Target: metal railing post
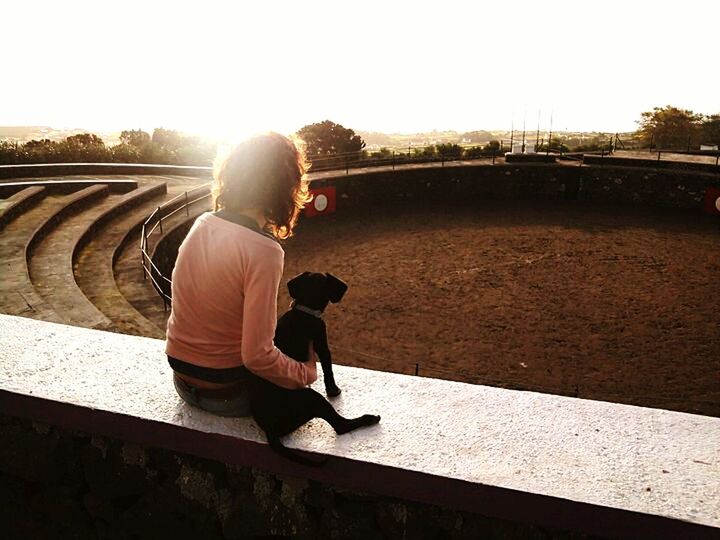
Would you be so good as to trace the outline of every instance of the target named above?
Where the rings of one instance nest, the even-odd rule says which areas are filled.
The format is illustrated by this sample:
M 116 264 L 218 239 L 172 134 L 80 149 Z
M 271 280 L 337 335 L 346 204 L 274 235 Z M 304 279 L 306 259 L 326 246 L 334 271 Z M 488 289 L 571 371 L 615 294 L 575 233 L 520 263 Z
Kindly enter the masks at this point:
M 393 149 L 392 158 L 392 170 L 395 170 L 395 152 Z
M 347 156 L 345 157 L 345 161 L 346 175 L 350 174 L 349 173 L 349 161 Z
M 188 193 L 189 192 L 185 191 L 185 202 L 186 216 L 189 217 L 189 208 L 188 197 Z
M 143 278 L 144 282 L 147 279 L 145 267 L 145 251 L 143 251 L 147 249 L 147 232 L 143 224 L 142 234 L 143 232 L 143 237 L 144 241 L 141 247 L 141 262 Z

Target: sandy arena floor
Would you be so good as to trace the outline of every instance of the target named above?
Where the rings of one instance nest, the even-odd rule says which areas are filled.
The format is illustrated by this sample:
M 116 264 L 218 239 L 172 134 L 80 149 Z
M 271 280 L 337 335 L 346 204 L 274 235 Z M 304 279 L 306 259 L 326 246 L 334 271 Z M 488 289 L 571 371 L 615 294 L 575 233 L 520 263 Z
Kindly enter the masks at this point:
M 341 304 L 330 306 L 326 314 L 335 363 L 412 374 L 418 365 L 419 375 L 720 416 L 720 221 L 684 211 L 515 201 L 488 201 L 462 207 L 406 208 L 361 215 L 338 215 L 307 219 L 300 224 L 297 236 L 287 243 L 284 281 L 304 270 L 329 271 L 349 282 L 350 290 Z M 283 284 L 280 299 L 280 313 L 290 303 Z

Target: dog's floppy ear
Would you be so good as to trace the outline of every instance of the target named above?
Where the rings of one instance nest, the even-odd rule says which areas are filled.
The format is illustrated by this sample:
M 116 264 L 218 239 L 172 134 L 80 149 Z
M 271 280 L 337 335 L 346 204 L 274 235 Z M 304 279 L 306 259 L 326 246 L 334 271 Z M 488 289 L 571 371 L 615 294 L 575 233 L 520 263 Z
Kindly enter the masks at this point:
M 287 284 L 289 295 L 294 299 L 298 299 L 299 296 L 302 296 L 307 293 L 307 289 L 309 281 L 310 272 L 303 272 L 290 280 Z
M 326 283 L 326 288 L 328 295 L 329 302 L 336 303 L 342 299 L 348 288 L 348 285 L 344 282 L 330 273 L 325 273 Z

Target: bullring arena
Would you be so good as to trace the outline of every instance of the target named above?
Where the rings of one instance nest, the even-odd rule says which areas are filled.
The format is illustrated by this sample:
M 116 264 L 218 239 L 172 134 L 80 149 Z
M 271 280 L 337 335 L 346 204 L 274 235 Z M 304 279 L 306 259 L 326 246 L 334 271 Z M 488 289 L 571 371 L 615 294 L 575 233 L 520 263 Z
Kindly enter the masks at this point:
M 331 209 L 303 218 L 295 236 L 285 244 L 286 258 L 284 281 L 303 270 L 330 271 L 350 283 L 349 293 L 340 305 L 330 306 L 327 317 L 335 363 L 398 373 L 720 416 L 720 303 L 720 216 L 702 212 L 706 191 L 720 184 L 716 170 L 654 169 L 609 159 L 605 162 L 558 164 L 464 162 L 311 173 L 312 189 L 333 199 Z M 0 256 L 3 278 L 0 287 L 0 313 L 162 339 L 168 312 L 159 292 L 166 289 L 177 247 L 196 216 L 210 208 L 207 169 L 158 166 L 76 166 L 4 167 L 0 221 Z M 285 288 L 281 287 L 279 310 L 289 304 Z M 141 235 L 149 259 L 140 258 Z

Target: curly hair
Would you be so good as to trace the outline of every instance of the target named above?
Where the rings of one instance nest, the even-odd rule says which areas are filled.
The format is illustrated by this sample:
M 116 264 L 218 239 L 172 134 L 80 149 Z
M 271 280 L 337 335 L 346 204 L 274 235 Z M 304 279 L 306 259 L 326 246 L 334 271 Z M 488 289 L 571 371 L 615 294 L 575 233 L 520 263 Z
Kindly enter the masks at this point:
M 238 212 L 252 208 L 261 209 L 267 221 L 266 230 L 276 238 L 282 240 L 291 237 L 301 210 L 312 199 L 305 174 L 309 167 L 304 151 L 302 141 L 294 140 L 274 132 L 270 132 L 254 136 L 236 145 L 225 154 L 218 154 L 214 166 L 214 178 L 212 190 L 214 211 L 225 209 Z

